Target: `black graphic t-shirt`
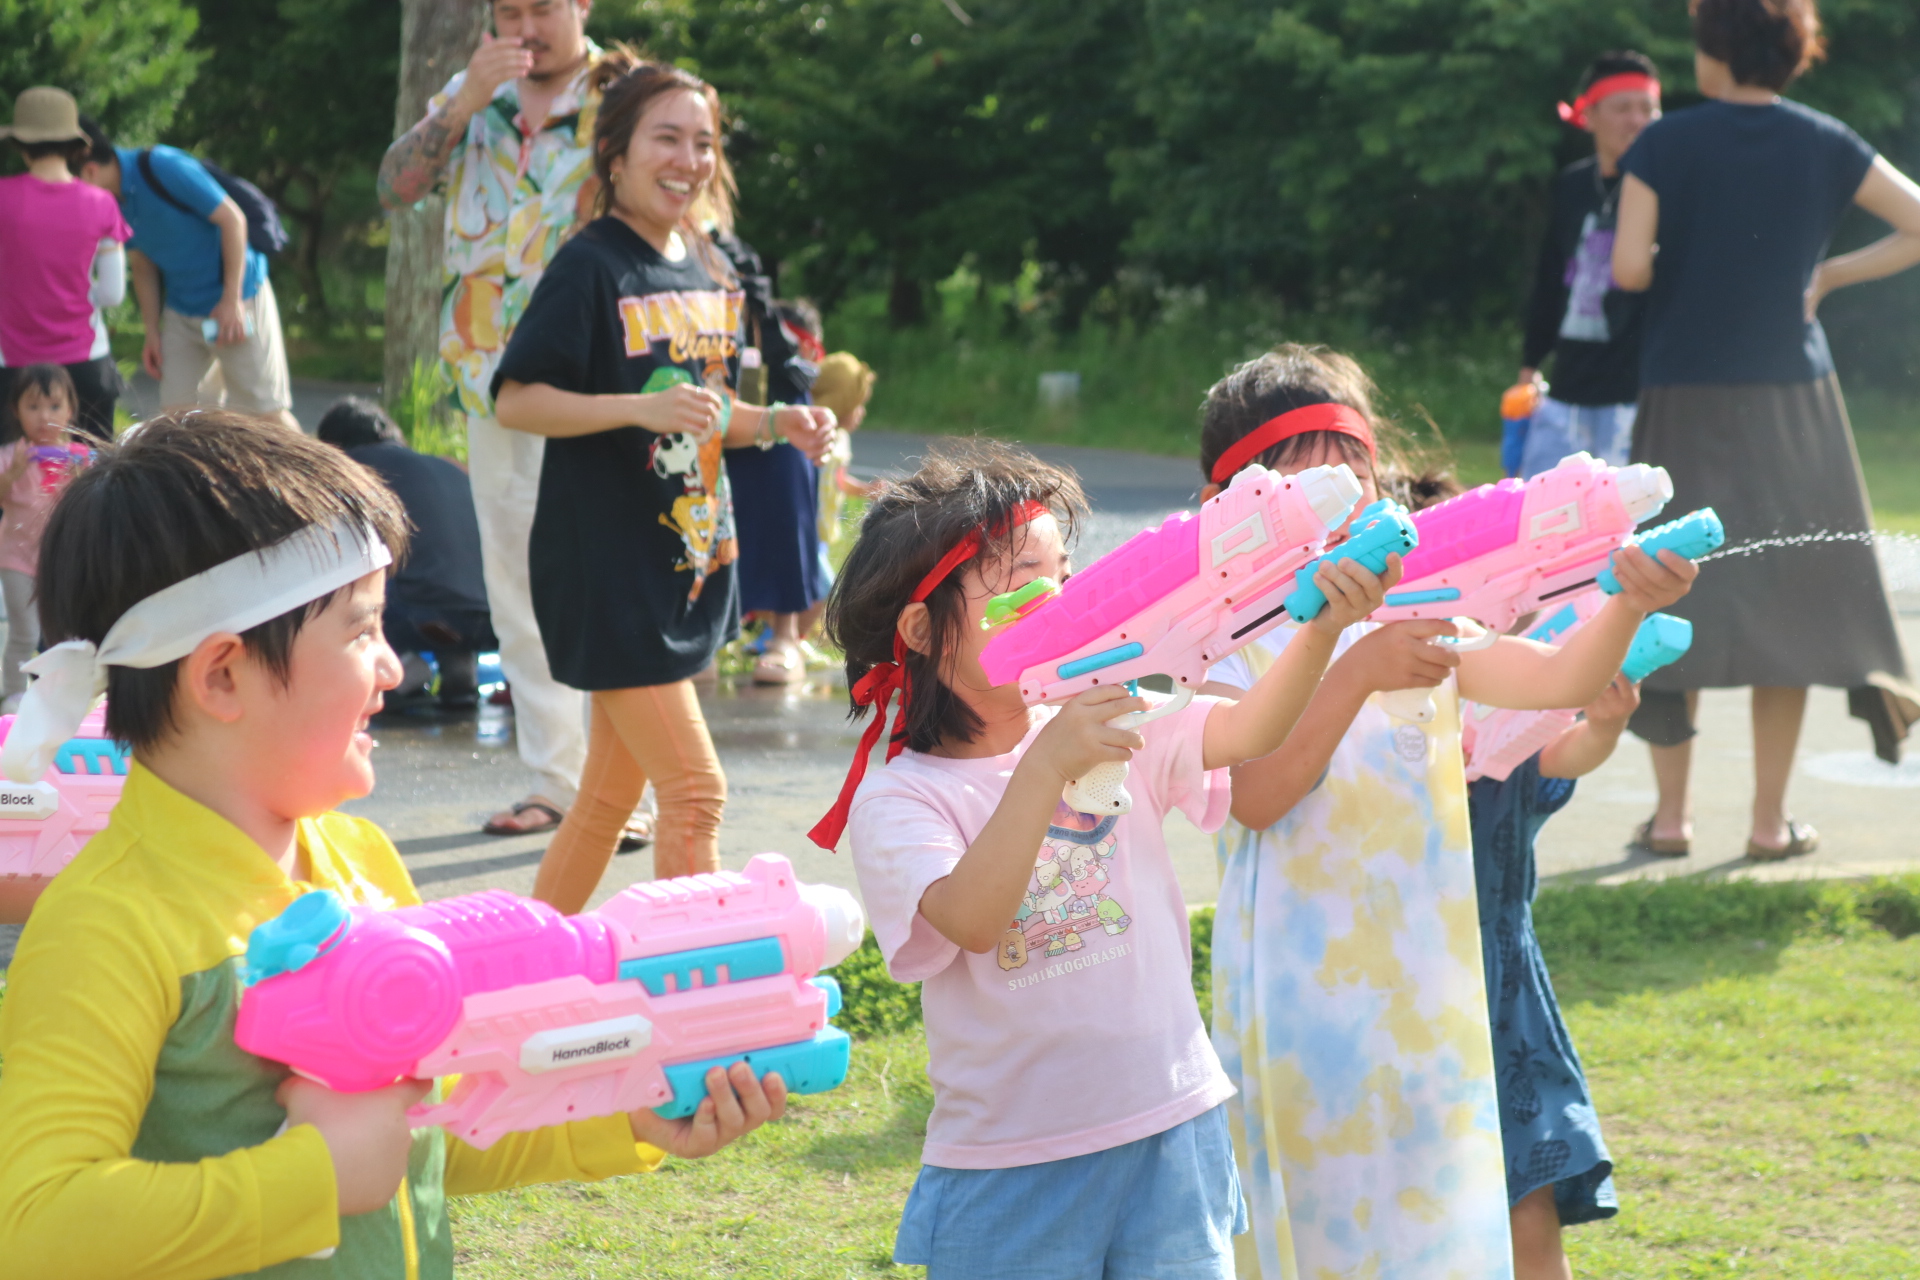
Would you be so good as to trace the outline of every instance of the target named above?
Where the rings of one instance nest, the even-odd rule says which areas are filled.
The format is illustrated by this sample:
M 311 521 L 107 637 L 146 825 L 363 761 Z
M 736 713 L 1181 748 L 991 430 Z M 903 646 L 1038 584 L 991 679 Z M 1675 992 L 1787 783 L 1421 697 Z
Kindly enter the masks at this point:
M 529 552 L 533 604 L 553 676 L 576 689 L 599 690 L 671 683 L 694 675 L 737 630 L 736 543 L 720 431 L 703 440 L 682 434 L 659 435 L 634 425 L 587 436 L 547 440 Z M 741 294 L 717 283 L 693 254 L 671 263 L 619 220 L 606 216 L 587 225 L 560 249 L 540 280 L 498 366 L 493 392 L 505 381 L 546 384 L 581 394 L 652 393 L 682 382 L 703 385 L 731 397 L 741 344 Z
M 1538 260 L 1527 316 L 1522 364 L 1537 368 L 1552 354 L 1552 395 L 1563 403 L 1596 406 L 1636 402 L 1639 388 L 1640 332 L 1646 297 L 1614 288 L 1610 269 L 1621 176 L 1602 177 L 1592 156 L 1563 169 L 1554 187 L 1550 222 Z

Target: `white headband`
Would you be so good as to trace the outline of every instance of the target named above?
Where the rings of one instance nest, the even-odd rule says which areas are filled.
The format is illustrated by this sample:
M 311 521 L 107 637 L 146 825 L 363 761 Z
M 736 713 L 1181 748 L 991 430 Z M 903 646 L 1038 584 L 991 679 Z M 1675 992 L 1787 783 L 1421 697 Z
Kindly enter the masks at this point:
M 357 527 L 343 518 L 327 526 L 309 526 L 266 548 L 238 556 L 174 584 L 136 603 L 117 620 L 98 646 L 87 640 L 70 640 L 53 646 L 22 667 L 34 676 L 0 752 L 0 773 L 13 782 L 32 783 L 41 779 L 58 748 L 75 733 L 96 700 L 106 691 L 108 666 L 153 668 L 186 656 L 211 635 L 222 632 L 240 633 L 327 595 L 393 562 L 388 548 L 370 528 Z

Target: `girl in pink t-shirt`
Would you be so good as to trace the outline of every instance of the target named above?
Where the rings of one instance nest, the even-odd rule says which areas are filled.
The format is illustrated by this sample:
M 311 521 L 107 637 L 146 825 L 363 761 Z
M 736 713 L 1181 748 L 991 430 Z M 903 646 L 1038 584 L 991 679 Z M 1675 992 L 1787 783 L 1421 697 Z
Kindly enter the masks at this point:
M 1207 831 L 1223 822 L 1229 801 L 1226 768 L 1277 749 L 1307 701 L 1343 627 L 1372 611 L 1399 568 L 1380 578 L 1349 562 L 1318 573 L 1332 603 L 1238 703 L 1203 698 L 1134 732 L 1107 723 L 1148 704 L 1122 687 L 1094 688 L 1057 707 L 1026 707 L 1016 684 L 990 686 L 980 663 L 987 601 L 1040 577 L 1066 578 L 1068 537 L 1085 508 L 1076 479 L 1013 447 L 980 442 L 959 453 L 932 456 L 916 475 L 877 494 L 828 605 L 827 632 L 845 653 L 855 709 L 876 711 L 839 803 L 812 835 L 830 849 L 849 825 L 856 869 L 878 941 L 894 978 L 920 982 L 935 1096 L 920 1174 L 904 1212 L 894 1259 L 942 1277 L 1231 1277 L 1231 1237 L 1246 1225 L 1222 1104 L 1233 1090 L 1213 1053 L 1191 989 L 1187 915 L 1161 833 L 1162 818 L 1176 807 Z M 1130 761 L 1131 813 L 1095 817 L 1064 804 L 1062 786 L 1104 761 Z M 895 689 L 902 697 L 887 766 L 860 781 Z
M 0 584 L 8 625 L 4 654 L 0 654 L 0 689 L 5 695 L 0 710 L 13 713 L 28 682 L 21 668 L 38 647 L 40 627 L 34 597 L 41 539 L 53 504 L 74 471 L 91 459 L 91 451 L 71 438 L 77 399 L 72 379 L 60 365 L 36 363 L 14 371 L 0 424 L 0 492 Z

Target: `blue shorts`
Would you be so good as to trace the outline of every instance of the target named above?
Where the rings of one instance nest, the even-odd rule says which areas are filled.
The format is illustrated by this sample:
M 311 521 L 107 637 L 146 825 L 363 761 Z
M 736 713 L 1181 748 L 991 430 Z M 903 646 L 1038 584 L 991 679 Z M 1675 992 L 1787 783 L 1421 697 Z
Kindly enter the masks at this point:
M 1528 431 L 1520 467 L 1522 479 L 1553 468 L 1563 457 L 1585 451 L 1599 460 L 1619 467 L 1627 463 L 1637 406 L 1633 403 L 1598 406 L 1572 405 L 1545 396 L 1535 410 Z
M 923 1166 L 905 1208 L 894 1251 L 895 1263 L 928 1267 L 928 1280 L 998 1280 L 1002 1277 L 1043 1277 L 1050 1280 L 1233 1280 L 1232 1237 L 1249 1230 L 1223 1105 L 1162 1133 L 1098 1153 L 1033 1165 L 979 1171 Z

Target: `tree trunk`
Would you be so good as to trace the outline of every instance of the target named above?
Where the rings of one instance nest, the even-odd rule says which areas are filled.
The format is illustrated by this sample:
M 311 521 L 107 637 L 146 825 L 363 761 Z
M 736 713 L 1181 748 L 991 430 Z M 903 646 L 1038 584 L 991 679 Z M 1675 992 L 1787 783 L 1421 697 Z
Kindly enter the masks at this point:
M 383 397 L 391 406 L 403 394 L 417 360 L 429 364 L 438 358 L 445 199 L 437 191 L 415 206 L 389 214 L 389 244 L 387 249 Z M 396 138 L 425 115 L 427 103 L 466 62 L 479 43 L 489 10 L 474 0 L 403 0 L 400 72 L 396 106 Z
M 892 269 L 888 299 L 888 315 L 894 328 L 911 328 L 923 324 L 927 318 L 923 286 L 920 281 L 909 274 L 902 264 L 902 255 L 896 254 Z

